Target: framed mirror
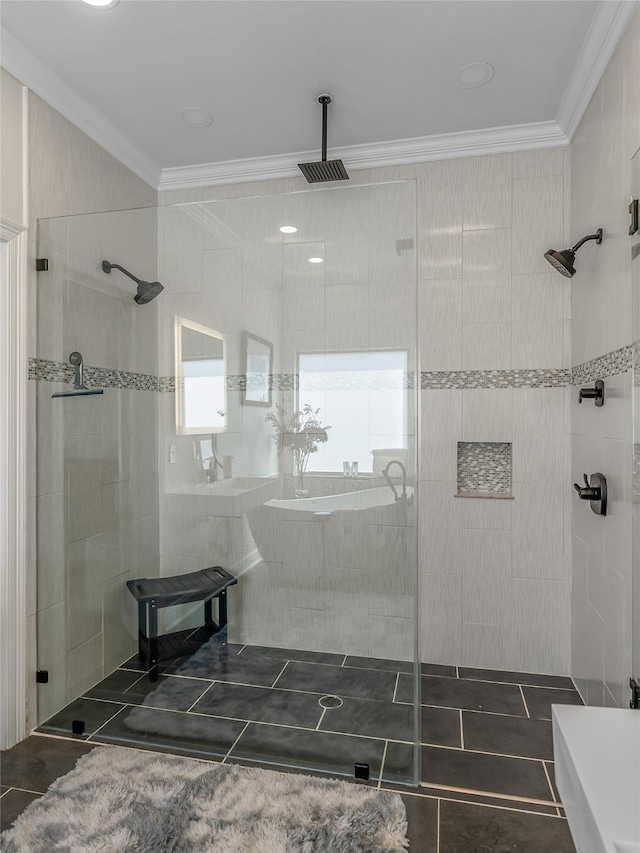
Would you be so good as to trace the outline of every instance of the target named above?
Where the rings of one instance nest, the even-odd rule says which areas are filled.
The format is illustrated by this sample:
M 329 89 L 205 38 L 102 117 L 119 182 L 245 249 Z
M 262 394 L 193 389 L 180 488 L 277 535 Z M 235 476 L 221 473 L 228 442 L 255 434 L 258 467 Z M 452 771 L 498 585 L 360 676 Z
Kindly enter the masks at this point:
M 273 343 L 244 331 L 243 336 L 243 366 L 246 379 L 243 400 L 244 405 L 267 406 L 272 405 L 272 394 L 271 381 L 273 354 Z
M 175 317 L 175 373 L 176 395 L 176 434 L 207 434 L 223 432 L 227 427 L 226 360 L 226 341 L 224 335 L 212 329 L 181 317 Z

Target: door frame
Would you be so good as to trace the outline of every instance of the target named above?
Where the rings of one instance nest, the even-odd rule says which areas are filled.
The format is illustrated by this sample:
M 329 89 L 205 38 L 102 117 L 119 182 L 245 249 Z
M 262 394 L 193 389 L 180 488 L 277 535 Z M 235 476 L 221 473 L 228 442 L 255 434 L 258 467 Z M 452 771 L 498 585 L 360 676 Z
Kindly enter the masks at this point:
M 27 259 L 28 232 L 25 227 L 0 218 L 0 240 L 5 246 L 4 278 L 6 286 L 0 288 L 0 465 L 3 469 L 0 485 L 0 669 L 3 688 L 0 692 L 0 748 L 6 749 L 23 739 L 26 733 L 27 699 L 26 671 L 27 661 L 27 615 L 26 582 L 28 566 L 27 406 L 28 376 L 27 337 L 28 286 Z

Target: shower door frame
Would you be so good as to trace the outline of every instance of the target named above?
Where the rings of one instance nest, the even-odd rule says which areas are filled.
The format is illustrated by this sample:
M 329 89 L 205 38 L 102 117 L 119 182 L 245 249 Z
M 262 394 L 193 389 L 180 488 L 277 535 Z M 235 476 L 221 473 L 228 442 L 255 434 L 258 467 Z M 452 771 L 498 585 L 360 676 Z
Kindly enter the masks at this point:
M 26 737 L 27 678 L 27 598 L 26 594 L 28 541 L 27 536 L 27 518 L 28 496 L 26 459 L 28 366 L 27 349 L 28 324 L 27 228 L 0 218 L 0 241 L 6 246 L 3 261 L 6 286 L 0 295 L 0 316 L 5 317 L 6 338 L 3 342 L 3 357 L 0 361 L 0 418 L 0 451 L 6 463 L 6 499 L 1 495 L 2 557 L 0 562 L 1 622 L 0 664 L 5 687 L 0 697 L 0 749 L 7 749 Z

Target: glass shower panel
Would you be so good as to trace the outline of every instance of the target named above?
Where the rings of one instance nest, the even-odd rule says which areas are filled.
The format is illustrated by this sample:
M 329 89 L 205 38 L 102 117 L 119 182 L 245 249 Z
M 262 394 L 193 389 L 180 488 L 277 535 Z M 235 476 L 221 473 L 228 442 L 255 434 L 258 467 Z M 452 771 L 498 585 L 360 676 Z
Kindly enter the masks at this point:
M 37 386 L 37 597 L 38 669 L 48 672 L 48 682 L 38 684 L 38 720 L 44 723 L 132 655 L 137 635 L 135 607 L 125 586 L 129 577 L 158 574 L 157 419 L 157 306 L 135 304 L 136 285 L 118 271 L 107 276 L 101 266 L 103 259 L 123 265 L 142 279 L 155 280 L 157 264 L 157 216 L 155 208 L 40 220 L 38 224 L 38 258 L 47 259 L 47 270 L 37 273 L 37 361 L 30 367 Z
M 243 575 L 240 639 L 250 647 L 280 647 L 285 664 L 275 683 L 276 689 L 313 697 L 323 712 L 305 726 L 315 732 L 250 727 L 235 748 L 239 755 L 273 761 L 285 751 L 289 760 L 352 774 L 354 763 L 369 765 L 372 776 L 407 779 L 413 774 L 416 573 L 415 508 L 414 390 L 409 381 L 415 369 L 415 281 L 413 184 L 319 190 L 287 196 L 272 210 L 271 235 L 284 223 L 299 230 L 282 238 L 282 284 L 270 296 L 282 299 L 281 367 L 274 369 L 274 398 L 261 427 L 277 453 L 279 495 L 247 511 L 255 551 Z M 245 289 L 244 327 L 266 336 L 252 286 Z
M 633 319 L 633 443 L 632 466 L 632 501 L 633 515 L 631 596 L 632 600 L 631 677 L 637 686 L 632 691 L 631 703 L 640 702 L 637 689 L 640 684 L 640 230 L 632 234 L 631 259 Z M 640 148 L 631 160 L 631 196 L 637 206 L 640 196 Z
M 417 784 L 419 739 L 419 663 L 417 658 L 416 289 L 414 182 L 396 182 L 174 206 L 41 222 L 42 254 L 50 243 L 60 252 L 61 292 L 53 306 L 44 272 L 38 287 L 42 345 L 40 366 L 39 463 L 43 497 L 64 494 L 53 521 L 44 511 L 39 539 L 40 574 L 48 579 L 46 551 L 64 529 L 65 575 L 39 618 L 41 668 L 66 667 L 64 693 L 42 686 L 40 718 L 48 729 L 65 731 L 81 713 L 91 739 L 216 758 L 343 773 Z M 231 574 L 233 583 L 204 610 L 201 598 L 158 610 L 159 662 L 153 679 L 137 653 L 137 610 L 126 581 L 156 577 L 165 585 L 187 583 L 184 576 L 218 566 Z M 84 352 L 86 385 L 104 387 L 103 396 L 51 400 L 51 393 L 73 386 L 74 370 L 66 361 L 75 349 Z M 100 268 L 105 259 L 165 288 L 155 301 L 143 307 L 133 302 L 135 284 L 115 270 L 108 276 Z M 82 703 L 50 716 L 84 692 Z M 48 334 L 44 318 L 51 315 L 58 330 Z M 60 462 L 57 483 L 48 470 Z M 104 242 L 114 228 L 118 241 Z

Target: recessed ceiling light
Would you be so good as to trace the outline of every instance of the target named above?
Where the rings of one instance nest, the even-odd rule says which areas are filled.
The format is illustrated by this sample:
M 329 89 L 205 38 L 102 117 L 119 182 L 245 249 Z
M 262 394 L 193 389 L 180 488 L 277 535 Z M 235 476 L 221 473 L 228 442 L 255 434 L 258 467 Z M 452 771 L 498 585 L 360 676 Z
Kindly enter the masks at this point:
M 188 107 L 180 110 L 179 113 L 180 118 L 187 124 L 192 127 L 199 128 L 204 128 L 210 126 L 213 122 L 213 116 L 205 110 L 197 107 Z
M 316 264 L 324 262 L 323 261 L 323 259 L 318 257 L 313 257 L 308 259 L 308 262 Z
M 457 69 L 453 76 L 453 80 L 456 85 L 462 88 L 475 88 L 483 85 L 489 82 L 494 75 L 495 69 L 488 63 L 483 61 L 479 61 L 464 65 Z
M 119 0 L 83 0 L 83 2 L 94 7 L 102 9 L 108 9 L 112 8 L 118 4 Z
M 279 229 L 282 233 L 289 234 L 296 233 L 298 229 L 294 226 L 287 225 L 280 227 L 280 229 Z

